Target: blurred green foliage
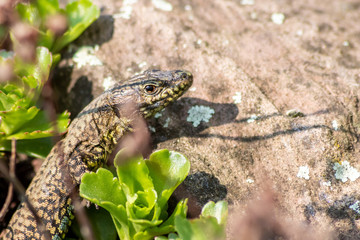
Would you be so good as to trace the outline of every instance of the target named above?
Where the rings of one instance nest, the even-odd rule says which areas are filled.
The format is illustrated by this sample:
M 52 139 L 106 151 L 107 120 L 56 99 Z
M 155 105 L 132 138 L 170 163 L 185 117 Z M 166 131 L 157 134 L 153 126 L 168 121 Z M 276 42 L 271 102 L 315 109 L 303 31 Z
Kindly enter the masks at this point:
M 126 163 L 119 163 L 121 151 L 115 157 L 115 165 L 118 178 L 114 178 L 113 174 L 108 170 L 101 168 L 95 173 L 85 173 L 82 179 L 80 187 L 80 195 L 110 212 L 119 237 L 123 240 L 139 240 L 154 239 L 154 237 L 164 236 L 160 239 L 169 239 L 164 235 L 172 234 L 170 239 L 224 239 L 225 235 L 224 228 L 227 215 L 227 204 L 224 202 L 215 203 L 211 202 L 204 207 L 200 219 L 190 220 L 186 220 L 187 206 L 187 200 L 183 200 L 178 203 L 173 212 L 169 217 L 167 211 L 169 198 L 180 183 L 185 179 L 189 172 L 190 167 L 190 163 L 182 154 L 165 149 L 154 152 L 149 159 L 144 161 L 142 157 L 135 157 L 126 161 Z
M 12 52 L 3 50 L 0 51 L 0 66 L 6 66 L 8 70 L 13 71 L 5 83 L 0 83 L 0 150 L 8 152 L 11 148 L 10 139 L 17 139 L 17 151 L 31 156 L 45 158 L 53 145 L 50 137 L 59 134 L 64 133 L 69 123 L 69 113 L 65 112 L 57 116 L 56 121 L 51 122 L 45 112 L 37 107 L 36 105 L 44 85 L 49 77 L 50 71 L 55 64 L 59 61 L 60 57 L 59 51 L 65 46 L 76 39 L 88 26 L 98 18 L 100 13 L 99 9 L 88 0 L 81 0 L 72 2 L 67 5 L 65 9 L 61 9 L 57 0 L 39 0 L 28 3 L 17 3 L 16 10 L 22 22 L 29 24 L 37 32 L 36 43 L 36 58 L 35 62 L 26 62 Z M 47 25 L 48 21 L 57 16 L 63 16 L 63 31 L 60 35 Z M 10 28 L 10 34 L 14 49 L 20 44 Z M 4 36 L 5 27 L 1 26 L 0 36 Z

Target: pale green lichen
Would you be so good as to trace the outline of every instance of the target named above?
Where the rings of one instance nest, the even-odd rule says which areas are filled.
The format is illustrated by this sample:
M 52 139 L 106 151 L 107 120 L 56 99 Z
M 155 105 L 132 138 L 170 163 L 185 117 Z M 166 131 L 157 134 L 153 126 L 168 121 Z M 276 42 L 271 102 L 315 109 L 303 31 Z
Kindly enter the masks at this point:
M 164 125 L 162 126 L 165 128 L 167 128 L 168 127 L 170 122 L 170 118 L 168 117 L 166 120 Z
M 271 18 L 272 22 L 279 25 L 283 24 L 283 23 L 285 19 L 285 15 L 282 13 L 273 13 L 271 16 Z
M 184 6 L 184 10 L 187 11 L 191 11 L 192 9 L 191 5 L 188 5 L 188 4 Z
M 193 87 L 189 89 L 189 91 L 194 92 L 196 91 L 196 87 Z
M 331 181 L 325 181 L 327 182 L 322 182 L 323 187 L 324 186 L 331 187 Z
M 164 0 L 152 0 L 152 3 L 154 6 L 156 8 L 163 11 L 172 11 L 173 9 L 172 5 L 168 2 Z
M 339 130 L 339 126 L 336 120 L 333 120 L 332 122 L 332 126 L 335 131 Z
M 309 180 L 310 176 L 309 178 L 309 170 L 308 166 L 300 166 L 297 175 L 298 178 L 303 178 L 307 180 Z
M 292 110 L 288 110 L 286 113 L 287 116 L 294 118 L 300 117 L 304 117 L 305 115 L 300 111 L 296 109 L 290 109 Z
M 156 131 L 156 130 L 153 126 L 149 126 L 149 129 L 150 131 L 155 133 Z
M 357 180 L 360 176 L 360 173 L 353 167 L 349 165 L 351 164 L 347 161 L 343 161 L 341 164 L 337 163 L 334 164 L 333 168 L 336 172 L 335 173 L 335 178 L 342 181 L 342 182 L 346 182 L 348 180 L 353 181 Z
M 83 46 L 78 49 L 74 55 L 72 59 L 76 64 L 78 69 L 82 67 L 87 65 L 94 66 L 102 66 L 103 64 L 100 59 L 99 59 L 95 56 L 95 52 L 99 49 L 98 48 L 97 44 L 94 48 L 90 46 Z
M 349 206 L 349 208 L 353 210 L 359 214 L 360 214 L 360 201 L 356 201 L 355 203 Z
M 239 4 L 244 5 L 254 5 L 255 3 L 255 1 L 253 0 L 241 0 L 241 3 Z
M 251 116 L 247 121 L 247 123 L 251 123 L 258 119 L 258 116 L 254 114 L 252 115 Z
M 103 83 L 104 90 L 107 90 L 111 88 L 116 82 L 111 76 L 104 78 Z
M 114 14 L 113 17 L 116 18 L 130 19 L 133 9 L 133 5 L 139 1 L 136 0 L 124 0 L 120 9 L 120 13 Z
M 161 112 L 157 112 L 156 114 L 155 112 L 154 118 L 159 118 L 163 115 L 162 114 Z
M 250 178 L 246 179 L 246 182 L 250 184 L 255 182 L 254 181 L 254 180 Z
M 201 121 L 205 122 L 209 122 L 209 120 L 213 117 L 211 116 L 215 113 L 214 109 L 211 108 L 206 106 L 200 105 L 195 105 L 188 110 L 188 114 L 187 120 L 188 122 L 192 122 L 194 127 L 195 127 L 199 126 Z
M 238 104 L 242 102 L 242 97 L 241 92 L 236 92 L 234 96 L 232 97 L 235 104 Z

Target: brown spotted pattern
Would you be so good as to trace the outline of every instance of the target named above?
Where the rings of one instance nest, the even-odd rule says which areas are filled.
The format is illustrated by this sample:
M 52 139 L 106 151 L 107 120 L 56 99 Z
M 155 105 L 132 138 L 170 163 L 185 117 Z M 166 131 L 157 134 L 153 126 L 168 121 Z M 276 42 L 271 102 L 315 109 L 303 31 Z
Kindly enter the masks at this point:
M 149 70 L 135 76 L 123 83 L 119 83 L 92 101 L 88 106 L 83 109 L 70 125 L 66 137 L 55 145 L 26 191 L 26 195 L 53 240 L 64 238 L 73 217 L 70 194 L 75 191 L 80 183 L 82 175 L 86 172 L 95 171 L 105 163 L 107 157 L 120 139 L 127 132 L 132 131 L 131 123 L 133 115 L 124 116 L 122 107 L 130 103 L 135 104 L 144 117 L 150 117 L 178 98 L 191 86 L 193 79 L 191 73 L 181 70 L 169 71 Z M 23 202 L 14 214 L 5 232 L 5 239 L 44 239 L 44 234 L 27 206 Z

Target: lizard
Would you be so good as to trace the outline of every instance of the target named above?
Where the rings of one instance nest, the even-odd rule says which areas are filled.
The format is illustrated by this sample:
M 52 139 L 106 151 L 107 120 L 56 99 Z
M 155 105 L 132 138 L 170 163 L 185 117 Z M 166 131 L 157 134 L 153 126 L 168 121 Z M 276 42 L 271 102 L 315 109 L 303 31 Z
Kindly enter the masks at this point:
M 42 230 L 26 203 L 22 202 L 12 217 L 3 235 L 5 240 L 12 239 L 20 240 L 25 239 L 44 239 L 48 236 L 53 240 L 58 240 L 64 238 L 74 217 L 70 194 L 76 186 L 80 184 L 82 175 L 86 172 L 95 171 L 106 163 L 107 157 L 111 154 L 119 140 L 127 133 L 133 131 L 132 124 L 133 119 L 122 112 L 124 107 L 130 103 L 136 104 L 136 111 L 146 119 L 152 116 L 177 99 L 192 85 L 193 77 L 190 72 L 182 70 L 165 71 L 155 70 L 148 70 L 123 82 L 118 82 L 110 89 L 104 92 L 87 105 L 74 119 L 69 126 L 66 136 L 55 145 L 43 163 L 27 189 L 25 195 L 37 213 L 49 235 Z

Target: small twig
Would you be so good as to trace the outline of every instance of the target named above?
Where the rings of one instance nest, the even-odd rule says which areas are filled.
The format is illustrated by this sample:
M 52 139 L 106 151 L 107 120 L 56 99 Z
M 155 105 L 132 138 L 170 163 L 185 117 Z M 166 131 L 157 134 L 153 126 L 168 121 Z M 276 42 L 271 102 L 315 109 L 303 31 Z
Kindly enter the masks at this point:
M 6 199 L 4 204 L 0 212 L 0 222 L 2 222 L 4 220 L 5 216 L 8 211 L 8 208 L 11 202 L 13 193 L 13 184 L 11 183 L 9 183 L 8 191 Z
M 38 215 L 35 208 L 33 206 L 29 201 L 25 194 L 25 189 L 21 183 L 16 176 L 15 171 L 9 171 L 3 162 L 0 162 L 0 172 L 4 175 L 5 179 L 9 181 L 9 183 L 13 185 L 14 189 L 17 191 L 20 196 L 20 199 L 23 200 L 31 212 L 34 216 L 36 222 L 39 227 L 40 230 L 43 234 L 45 239 L 50 239 L 50 235 L 48 231 L 44 230 L 46 229 L 44 224 L 40 217 Z M 12 141 L 12 153 L 11 158 L 15 159 L 15 157 L 13 157 L 16 153 L 16 141 L 14 138 Z M 15 160 L 10 159 L 12 160 L 10 161 L 14 161 L 14 165 L 15 164 Z M 15 170 L 15 165 L 14 167 Z
M 0 212 L 0 221 L 3 221 L 7 212 L 13 196 L 13 183 L 11 182 L 9 182 L 9 184 L 7 196 L 4 204 Z M 9 168 L 10 175 L 15 175 L 15 171 L 16 155 L 16 141 L 14 138 L 12 141 L 12 145 L 10 161 Z
M 71 197 L 74 208 L 74 214 L 75 214 L 80 226 L 80 230 L 81 234 L 84 239 L 93 240 L 95 240 L 94 234 L 92 228 L 92 226 L 84 208 L 80 200 L 78 192 L 79 188 L 75 187 L 72 192 Z

